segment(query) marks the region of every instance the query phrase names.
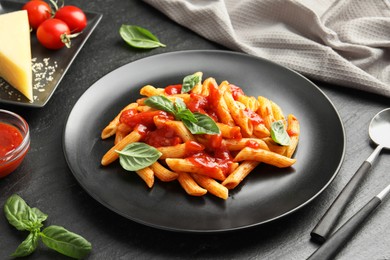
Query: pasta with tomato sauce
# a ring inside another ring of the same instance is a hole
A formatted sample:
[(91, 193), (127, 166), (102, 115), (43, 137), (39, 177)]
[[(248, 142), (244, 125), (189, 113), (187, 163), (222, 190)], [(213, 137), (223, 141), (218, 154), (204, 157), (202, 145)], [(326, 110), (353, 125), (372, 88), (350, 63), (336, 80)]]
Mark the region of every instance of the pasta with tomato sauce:
[(122, 166), (136, 172), (150, 188), (154, 185), (154, 177), (164, 182), (177, 180), (189, 195), (200, 196), (210, 193), (223, 199), (227, 199), (229, 191), (239, 185), (246, 176), (261, 162), (278, 167), (291, 167), (297, 160), (292, 157), (298, 144), (300, 131), (298, 118), (291, 114), (285, 116), (279, 105), (263, 96), (255, 97), (246, 95), (241, 88), (226, 81), (219, 84), (212, 76), (202, 81), (203, 72), (197, 72), (185, 77), (182, 84), (173, 84), (161, 89), (148, 85), (141, 88), (140, 93), (143, 97), (123, 108), (117, 115), (103, 130), (101, 134), (103, 140), (114, 136), (114, 145), (102, 158), (101, 163), (104, 167), (119, 159)]

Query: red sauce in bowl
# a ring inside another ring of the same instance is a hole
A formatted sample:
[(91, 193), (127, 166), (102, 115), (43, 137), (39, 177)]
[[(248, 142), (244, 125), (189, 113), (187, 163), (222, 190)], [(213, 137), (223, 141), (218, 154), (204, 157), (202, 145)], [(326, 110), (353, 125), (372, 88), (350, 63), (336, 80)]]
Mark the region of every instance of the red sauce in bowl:
[(12, 113), (1, 111), (0, 112), (7, 114), (6, 118), (11, 119), (10, 123), (6, 121), (0, 121), (0, 179), (6, 176), (15, 170), (20, 164), (23, 160), (29, 148), (30, 140), (27, 123), (22, 119)]
[(0, 122), (0, 158), (6, 157), (7, 154), (14, 150), (22, 143), (23, 139), (23, 137), (19, 130), (15, 127), (6, 123), (4, 123)]

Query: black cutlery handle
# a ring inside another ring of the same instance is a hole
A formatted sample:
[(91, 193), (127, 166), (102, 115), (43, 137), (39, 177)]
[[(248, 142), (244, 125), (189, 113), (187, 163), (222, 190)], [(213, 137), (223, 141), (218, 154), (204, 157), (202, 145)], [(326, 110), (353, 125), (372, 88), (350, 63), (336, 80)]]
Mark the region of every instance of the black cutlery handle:
[(340, 249), (360, 226), (361, 224), (370, 214), (381, 202), (381, 201), (378, 197), (374, 197), (361, 209), (352, 217), (337, 231), (318, 249), (307, 259), (310, 260), (320, 260), (333, 259)]
[(371, 163), (364, 161), (363, 163), (348, 183), (343, 189), (336, 199), (310, 234), (313, 240), (319, 243), (324, 243), (333, 230), (338, 219), (345, 208), (349, 199), (359, 185), (364, 176), (368, 172), (371, 167)]

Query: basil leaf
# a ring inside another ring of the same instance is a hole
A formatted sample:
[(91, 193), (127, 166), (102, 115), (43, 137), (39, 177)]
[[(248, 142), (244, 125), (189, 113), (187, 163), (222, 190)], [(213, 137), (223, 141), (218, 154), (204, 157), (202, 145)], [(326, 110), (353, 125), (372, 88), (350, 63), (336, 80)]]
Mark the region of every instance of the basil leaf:
[(137, 142), (127, 145), (122, 151), (116, 151), (119, 155), (120, 165), (126, 170), (130, 171), (134, 171), (139, 170), (151, 165), (158, 160), (158, 158), (163, 154), (153, 147), (141, 142)]
[(284, 127), (283, 121), (282, 120), (278, 120), (278, 121), (273, 122), (271, 126), (271, 138), (277, 143), (283, 146), (287, 146), (290, 145), (290, 138), (287, 132)]
[(21, 257), (29, 255), (33, 252), (34, 252), (38, 245), (39, 239), (39, 232), (30, 232), (30, 233), (24, 241), (19, 245), (15, 251), (11, 256), (14, 257)]
[(166, 45), (160, 42), (156, 36), (154, 35), (148, 30), (138, 26), (130, 25), (122, 25), (120, 28), (119, 32), (122, 38), (125, 42), (131, 46), (136, 48), (147, 49), (161, 47), (166, 47)]
[(174, 106), (175, 104), (175, 108), (176, 112), (180, 113), (180, 112), (185, 110), (187, 109), (186, 105), (183, 100), (184, 99), (178, 98), (176, 98), (175, 102)]
[(165, 111), (171, 113), (175, 115), (176, 111), (175, 110), (175, 106), (173, 102), (166, 97), (161, 95), (159, 96), (152, 96), (146, 99), (144, 102), (147, 106), (157, 109)]
[(195, 123), (197, 122), (197, 120), (193, 113), (188, 109), (186, 109), (181, 111), (177, 113), (176, 114), (176, 118), (179, 120), (184, 121), (184, 120)]
[(14, 194), (14, 195), (10, 196), (6, 202), (4, 206), (4, 212), (7, 219), (9, 223), (19, 230), (26, 230), (33, 231), (40, 228), (43, 225), (41, 224), (48, 216), (35, 208), (30, 208), (24, 200), (18, 195)]
[(48, 247), (64, 255), (78, 259), (83, 258), (90, 252), (92, 248), (91, 243), (81, 236), (72, 232), (71, 232), (60, 226), (53, 225), (46, 228), (40, 233), (43, 243)]
[(33, 217), (37, 219), (35, 220), (40, 223), (44, 222), (47, 219), (48, 215), (42, 212), (37, 208), (33, 207), (35, 208), (32, 208), (31, 210), (35, 216)]
[(184, 77), (182, 85), (181, 93), (186, 93), (193, 89), (196, 85), (200, 83), (202, 79), (202, 74), (200, 73), (194, 73), (196, 74), (189, 75), (185, 77)]
[(220, 130), (213, 119), (206, 115), (199, 113), (195, 113), (193, 114), (197, 120), (196, 122), (192, 122), (187, 120), (182, 120), (185, 126), (189, 129), (192, 134), (220, 134)]

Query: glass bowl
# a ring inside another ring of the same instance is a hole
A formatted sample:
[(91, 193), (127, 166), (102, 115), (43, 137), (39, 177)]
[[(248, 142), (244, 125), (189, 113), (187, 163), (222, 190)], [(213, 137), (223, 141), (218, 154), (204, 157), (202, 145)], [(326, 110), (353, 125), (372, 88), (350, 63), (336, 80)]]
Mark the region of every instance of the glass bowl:
[(20, 165), (28, 151), (30, 146), (30, 140), (29, 127), (26, 121), (20, 116), (12, 112), (5, 110), (0, 109), (0, 178), (3, 178), (11, 173)]

